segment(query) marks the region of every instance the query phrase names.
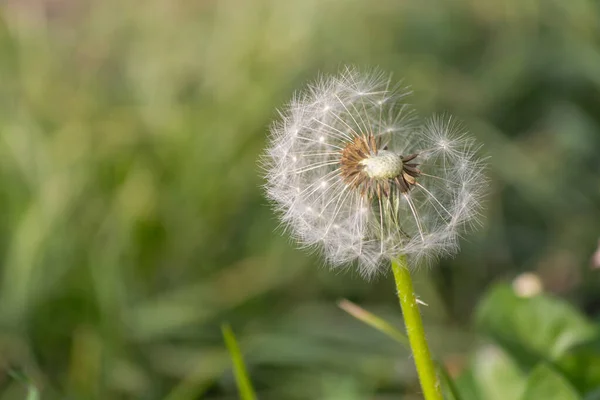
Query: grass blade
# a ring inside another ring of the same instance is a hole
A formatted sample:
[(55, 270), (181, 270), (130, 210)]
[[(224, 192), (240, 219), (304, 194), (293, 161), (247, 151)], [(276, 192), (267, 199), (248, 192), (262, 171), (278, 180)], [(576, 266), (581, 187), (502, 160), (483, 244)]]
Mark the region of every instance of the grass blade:
[[(338, 302), (339, 307), (357, 319), (378, 330), (408, 348), (409, 344), (407, 336), (391, 324), (379, 317), (346, 299), (343, 299)], [(462, 398), (456, 386), (445, 367), (442, 361), (435, 359), (435, 363), (440, 374), (442, 382), (449, 391), (455, 400), (461, 400)]]
[(35, 386), (31, 384), (29, 384), (28, 387), (28, 392), (26, 400), (40, 400), (40, 397), (39, 392)]
[(23, 384), (27, 387), (27, 395), (26, 400), (40, 400), (40, 393), (36, 386), (32, 383), (23, 371), (18, 369), (10, 369), (8, 372), (8, 376), (9, 376), (16, 381)]
[(361, 307), (345, 299), (343, 299), (338, 302), (339, 307), (357, 319), (378, 330), (398, 342), (408, 347), (409, 345), (407, 336), (392, 325), (383, 319), (367, 311)]
[(233, 364), (233, 370), (240, 396), (240, 399), (245, 400), (256, 400), (256, 396), (247, 372), (240, 349), (234, 334), (229, 324), (224, 324), (221, 328), (225, 343), (231, 357)]
[(441, 361), (436, 361), (437, 366), (439, 374), (441, 378), (443, 388), (447, 389), (452, 396), (453, 400), (462, 400), (460, 393), (454, 381), (445, 367)]

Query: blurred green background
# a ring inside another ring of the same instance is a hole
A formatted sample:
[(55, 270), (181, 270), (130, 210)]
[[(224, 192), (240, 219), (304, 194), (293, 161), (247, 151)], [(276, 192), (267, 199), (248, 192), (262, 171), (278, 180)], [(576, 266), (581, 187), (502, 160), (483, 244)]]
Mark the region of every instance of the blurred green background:
[[(1, 0), (0, 13), (0, 399), (25, 399), (27, 383), (39, 388), (42, 399), (234, 399), (238, 396), (219, 325), (229, 321), (238, 338), (254, 385), (260, 399), (418, 399), (420, 392), (409, 351), (340, 310), (335, 303), (345, 297), (402, 328), (392, 280), (363, 281), (357, 274), (330, 272), (318, 257), (299, 250), (277, 230), (278, 223), (263, 195), (257, 159), (264, 147), (269, 124), (285, 101), (320, 71), (334, 72), (346, 64), (384, 69), (413, 87), (412, 103), (421, 115), (447, 111), (461, 119), (491, 157), (484, 229), (463, 239), (461, 255), (415, 275), (431, 345), (468, 399), (518, 399), (530, 379), (547, 383), (557, 399), (592, 398), (600, 385), (600, 347), (597, 332), (600, 312), (599, 261), (592, 261), (600, 235), (600, 5), (592, 0), (380, 0), (145, 0)], [(544, 293), (524, 300), (524, 285)], [(584, 342), (590, 347), (575, 351), (572, 345)]]

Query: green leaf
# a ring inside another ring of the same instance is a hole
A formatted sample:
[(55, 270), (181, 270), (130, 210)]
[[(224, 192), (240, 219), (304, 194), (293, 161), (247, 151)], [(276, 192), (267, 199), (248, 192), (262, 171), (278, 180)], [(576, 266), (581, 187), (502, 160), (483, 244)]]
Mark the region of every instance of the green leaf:
[(468, 368), (454, 381), (464, 400), (478, 400), (482, 399), (489, 400), (519, 399), (524, 391), (527, 379), (526, 375), (519, 367), (513, 358), (499, 347), (493, 345), (489, 345), (480, 349), (471, 359)]
[(591, 399), (594, 398), (600, 400), (600, 370), (600, 337), (596, 339), (573, 347), (556, 362), (557, 367), (581, 393), (587, 393), (596, 391), (596, 395), (587, 394)]
[(517, 297), (509, 286), (502, 285), (494, 288), (482, 302), (476, 313), (477, 328), (488, 335), (510, 353), (515, 360), (523, 367), (530, 368), (534, 366), (541, 360), (555, 360), (566, 353), (568, 349), (593, 337), (596, 331), (594, 325), (567, 303), (555, 298), (544, 295), (527, 298)]
[(232, 359), (233, 364), (233, 368), (237, 386), (239, 391), (240, 397), (243, 400), (256, 400), (256, 396), (247, 372), (240, 349), (234, 334), (231, 328), (228, 324), (224, 324), (221, 328), (225, 343)]
[(490, 345), (483, 348), (476, 353), (472, 361), (472, 375), (479, 390), (480, 399), (493, 400), (518, 399), (522, 394), (526, 384), (526, 377), (512, 357), (505, 352), (500, 347)]
[(537, 366), (531, 373), (527, 381), (526, 389), (520, 400), (580, 400), (581, 398), (577, 392), (565, 378), (550, 367), (545, 363)]

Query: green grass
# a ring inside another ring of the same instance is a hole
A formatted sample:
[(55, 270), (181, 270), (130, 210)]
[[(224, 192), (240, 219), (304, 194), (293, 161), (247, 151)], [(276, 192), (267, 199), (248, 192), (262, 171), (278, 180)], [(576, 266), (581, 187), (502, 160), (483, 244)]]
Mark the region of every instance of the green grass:
[(231, 328), (228, 324), (224, 324), (221, 328), (224, 339), (226, 345), (233, 364), (233, 369), (238, 390), (239, 391), (240, 399), (245, 400), (254, 400), (257, 398), (247, 371), (239, 345)]

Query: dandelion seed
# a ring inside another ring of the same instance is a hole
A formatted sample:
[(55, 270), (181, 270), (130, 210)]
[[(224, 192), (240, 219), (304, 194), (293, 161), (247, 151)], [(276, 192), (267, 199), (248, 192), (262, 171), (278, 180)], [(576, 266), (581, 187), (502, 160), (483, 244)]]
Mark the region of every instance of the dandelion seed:
[(272, 125), (269, 145), (263, 160), (267, 178), (266, 191), (290, 231), (303, 246), (316, 246), (322, 249), (329, 263), (334, 267), (355, 263), (363, 276), (370, 277), (382, 271), (392, 258), (404, 255), (417, 261), (455, 253), (458, 249), (457, 240), (462, 227), (476, 225), (485, 183), (482, 161), (475, 156), (478, 149), (473, 142), (451, 118), (435, 117), (419, 125), (403, 100), (409, 93), (405, 88), (391, 87), (389, 76), (378, 72), (364, 73), (347, 67), (339, 76), (325, 76), (309, 86), (307, 90), (295, 96), (281, 115), (281, 120)]

